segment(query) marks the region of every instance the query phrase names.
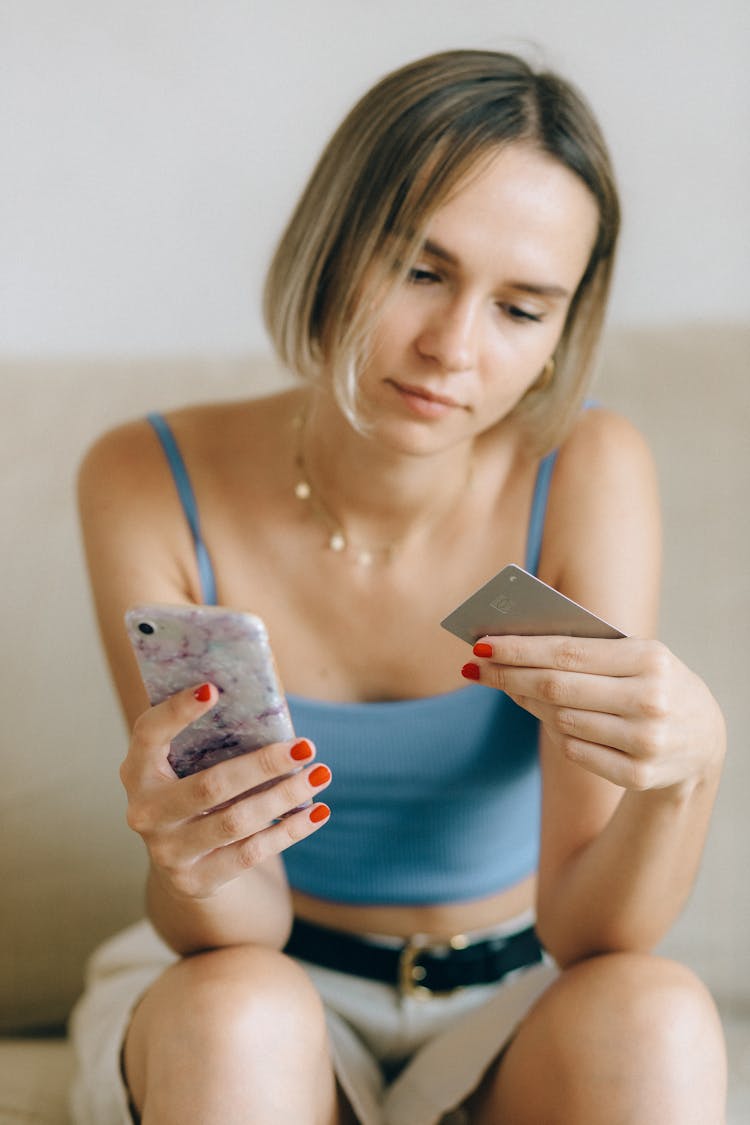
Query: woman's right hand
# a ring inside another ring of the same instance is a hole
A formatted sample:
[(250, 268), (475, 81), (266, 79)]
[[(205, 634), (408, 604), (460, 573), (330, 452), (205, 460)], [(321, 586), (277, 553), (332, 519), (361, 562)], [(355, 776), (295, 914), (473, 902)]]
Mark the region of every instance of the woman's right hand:
[(213, 684), (182, 691), (141, 714), (134, 724), (129, 750), (119, 772), (128, 797), (127, 822), (144, 840), (153, 866), (176, 898), (208, 899), (231, 881), (321, 828), (331, 813), (324, 803), (310, 803), (312, 797), (326, 788), (332, 775), (326, 766), (312, 764), (316, 750), (306, 739), (277, 743), (228, 760), (179, 779), (168, 762), (169, 746), (178, 733), (212, 707), (219, 697)]

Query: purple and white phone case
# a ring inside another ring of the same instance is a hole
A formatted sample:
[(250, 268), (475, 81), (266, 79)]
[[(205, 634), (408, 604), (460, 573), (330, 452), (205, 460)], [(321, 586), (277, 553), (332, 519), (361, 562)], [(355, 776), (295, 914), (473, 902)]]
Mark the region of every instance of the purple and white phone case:
[(184, 730), (173, 741), (168, 760), (180, 778), (224, 760), (294, 736), (291, 718), (277, 675), (265, 624), (254, 615), (211, 606), (141, 605), (129, 609), (124, 618), (151, 704), (156, 704), (183, 689), (209, 680), (218, 688), (220, 698), (212, 709)]

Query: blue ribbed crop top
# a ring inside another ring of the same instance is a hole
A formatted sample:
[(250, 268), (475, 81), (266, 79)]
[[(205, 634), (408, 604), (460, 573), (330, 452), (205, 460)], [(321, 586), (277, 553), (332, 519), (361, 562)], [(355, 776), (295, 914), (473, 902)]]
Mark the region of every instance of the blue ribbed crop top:
[[(285, 852), (284, 859), (291, 886), (315, 897), (355, 904), (425, 904), (462, 901), (498, 893), (536, 871), (540, 825), (540, 779), (537, 746), (538, 722), (501, 692), (479, 685), (468, 685), (447, 693), (413, 700), (377, 702), (324, 702), (290, 694), (289, 703), (296, 731), (317, 743), (319, 759), (329, 764), (334, 778), (325, 796), (333, 812), (327, 826)], [(149, 418), (161, 441), (194, 539), (205, 603), (216, 603), (216, 585), (210, 559), (202, 539), (197, 505), (181, 453), (163, 416), (152, 413)], [(536, 479), (526, 550), (525, 568), (536, 573), (555, 452), (541, 461)]]

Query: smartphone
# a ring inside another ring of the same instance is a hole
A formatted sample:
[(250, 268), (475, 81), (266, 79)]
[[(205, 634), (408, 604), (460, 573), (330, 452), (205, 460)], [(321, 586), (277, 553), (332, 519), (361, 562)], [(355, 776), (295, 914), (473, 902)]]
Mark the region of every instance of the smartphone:
[(172, 744), (168, 760), (179, 777), (187, 776), (227, 759), (294, 736), (293, 724), (275, 665), (264, 621), (255, 615), (212, 606), (140, 605), (130, 608), (125, 615), (126, 627), (151, 704), (157, 704), (184, 688), (209, 681), (217, 687), (220, 696), (213, 708), (177, 735)]
[(598, 638), (623, 638), (626, 634), (562, 594), (517, 565), (511, 564), (502, 569), (497, 575), (470, 596), (441, 622), (441, 626), (472, 645), (482, 636), (518, 635), (556, 635)]

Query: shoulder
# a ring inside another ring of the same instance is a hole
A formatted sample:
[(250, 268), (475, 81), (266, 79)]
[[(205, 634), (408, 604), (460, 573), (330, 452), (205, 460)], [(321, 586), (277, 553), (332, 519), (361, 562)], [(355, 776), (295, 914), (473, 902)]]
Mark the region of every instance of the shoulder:
[(128, 594), (141, 582), (151, 597), (150, 581), (154, 579), (155, 591), (165, 600), (185, 600), (189, 585), (174, 562), (188, 533), (174, 503), (175, 493), (168, 464), (153, 428), (146, 419), (138, 419), (117, 426), (103, 433), (87, 450), (79, 466), (77, 484), (79, 514), (90, 578), (99, 603), (101, 591), (106, 591), (106, 602), (121, 589)]
[(77, 487), (79, 510), (84, 530), (92, 523), (109, 522), (123, 511), (141, 506), (145, 511), (153, 501), (160, 474), (165, 473), (166, 465), (153, 429), (144, 418), (118, 425), (99, 436), (85, 453), (78, 468)]
[[(180, 588), (197, 597), (194, 552), (185, 515), (178, 498), (173, 472), (154, 428), (145, 417), (116, 426), (100, 436), (86, 452), (78, 471), (78, 496), (81, 521), (92, 564), (105, 557), (128, 560), (132, 569), (135, 557), (170, 572), (179, 567)], [(164, 415), (186, 469), (204, 528), (214, 512), (228, 513), (224, 523), (232, 524), (232, 504), (240, 493), (251, 505), (273, 473), (280, 449), (289, 446), (280, 440), (281, 427), (288, 424), (293, 411), (289, 391), (268, 398), (193, 405)]]
[(139, 524), (145, 527), (174, 494), (171, 470), (154, 428), (144, 417), (121, 424), (101, 434), (86, 451), (79, 466), (77, 480), (79, 511), (85, 529), (92, 522), (105, 525), (137, 516)]
[(584, 410), (558, 452), (551, 484), (540, 571), (543, 579), (628, 631), (642, 634), (654, 629), (661, 559), (660, 510), (656, 469), (649, 446), (637, 428), (627, 418), (603, 408), (595, 407)]
[(153, 429), (144, 418), (120, 424), (99, 435), (86, 451), (78, 469), (79, 489), (86, 493), (100, 484), (111, 479), (110, 474), (117, 476), (124, 470), (137, 474), (148, 473), (148, 465), (154, 461), (157, 448)]
[[(285, 393), (256, 399), (189, 405), (163, 415), (177, 446), (191, 473), (199, 479), (204, 467), (229, 459), (236, 460), (237, 453), (248, 457), (258, 449), (260, 438), (268, 440), (275, 430), (274, 420), (289, 413), (290, 393)], [(153, 489), (161, 481), (170, 481), (169, 465), (154, 427), (145, 416), (113, 427), (98, 437), (85, 453), (78, 470), (79, 493), (84, 496), (103, 489), (112, 490), (121, 484), (133, 489), (143, 485)]]
[[(562, 505), (580, 504), (597, 506), (613, 515), (613, 505), (624, 505), (629, 511), (634, 503), (645, 502), (649, 493), (656, 487), (656, 471), (650, 448), (640, 432), (625, 416), (595, 405), (582, 412), (569, 435), (558, 450), (552, 486), (556, 503)], [(623, 516), (627, 513), (618, 508), (617, 513)]]
[(582, 472), (591, 467), (592, 461), (612, 471), (632, 469), (638, 462), (647, 470), (652, 466), (652, 456), (645, 438), (630, 420), (616, 412), (595, 404), (581, 411), (571, 431), (559, 449), (558, 462), (564, 472)]

